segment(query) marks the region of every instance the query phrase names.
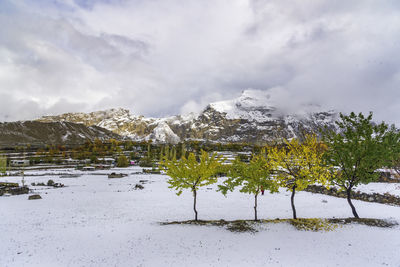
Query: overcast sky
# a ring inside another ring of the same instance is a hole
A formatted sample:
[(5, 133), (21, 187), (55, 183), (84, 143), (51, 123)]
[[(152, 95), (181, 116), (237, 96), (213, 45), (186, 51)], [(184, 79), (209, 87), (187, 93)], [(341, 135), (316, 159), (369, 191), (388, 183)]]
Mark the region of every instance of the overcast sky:
[(163, 116), (202, 110), (209, 102), (237, 97), (243, 89), (250, 88), (265, 90), (278, 87), (287, 94), (287, 102), (282, 97), (282, 106), (303, 102), (315, 103), (342, 111), (374, 111), (375, 119), (400, 124), (400, 2), (396, 0), (345, 0), (341, 1), (295, 0), (37, 0), (0, 0), (0, 121), (35, 118), (41, 115), (67, 112), (99, 110), (114, 107), (128, 108), (135, 114), (150, 116)]

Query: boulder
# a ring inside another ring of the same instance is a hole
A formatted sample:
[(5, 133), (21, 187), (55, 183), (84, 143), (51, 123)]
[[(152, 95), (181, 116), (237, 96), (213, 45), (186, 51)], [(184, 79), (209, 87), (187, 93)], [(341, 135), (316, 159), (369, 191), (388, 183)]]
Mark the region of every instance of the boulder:
[(40, 195), (36, 194), (34, 195), (30, 195), (28, 198), (28, 200), (31, 200), (42, 199)]

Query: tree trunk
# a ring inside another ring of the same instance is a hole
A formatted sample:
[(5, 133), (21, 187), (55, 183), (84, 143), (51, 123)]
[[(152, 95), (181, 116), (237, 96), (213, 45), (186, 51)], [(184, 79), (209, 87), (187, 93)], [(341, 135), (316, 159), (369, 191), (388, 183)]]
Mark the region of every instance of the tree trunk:
[(351, 187), (350, 187), (346, 190), (347, 196), (347, 200), (352, 210), (353, 215), (355, 218), (359, 218), (359, 215), (358, 215), (354, 206), (352, 203), (351, 198)]
[(255, 205), (254, 205), (255, 219), (253, 220), (257, 221), (258, 220), (257, 217), (257, 200), (258, 194), (255, 194)]
[(199, 220), (198, 219), (198, 214), (196, 209), (197, 193), (196, 189), (193, 189), (193, 193), (194, 201), (193, 207), (195, 214), (195, 221)]
[(293, 219), (297, 219), (296, 213), (296, 209), (294, 204), (294, 200), (296, 185), (294, 185), (292, 189), (291, 202), (292, 209), (293, 213)]

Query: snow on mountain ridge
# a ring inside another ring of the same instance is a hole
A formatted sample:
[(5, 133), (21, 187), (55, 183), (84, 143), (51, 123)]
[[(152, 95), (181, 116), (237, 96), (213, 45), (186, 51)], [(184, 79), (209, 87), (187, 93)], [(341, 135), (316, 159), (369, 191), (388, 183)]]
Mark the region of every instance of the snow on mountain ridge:
[(88, 113), (69, 113), (56, 116), (44, 116), (39, 121), (68, 121), (82, 123), (88, 126), (93, 125), (105, 128), (123, 136), (127, 136), (136, 141), (149, 140), (162, 143), (176, 143), (186, 140), (210, 140), (220, 142), (266, 142), (281, 138), (291, 138), (301, 136), (305, 133), (313, 132), (317, 133), (320, 128), (325, 126), (334, 127), (334, 122), (337, 117), (337, 113), (333, 111), (324, 111), (317, 105), (302, 105), (300, 110), (290, 113), (282, 104), (287, 98), (286, 92), (278, 88), (266, 91), (251, 89), (243, 91), (241, 95), (235, 99), (216, 102), (210, 104), (199, 114), (180, 115), (161, 118), (155, 118), (132, 115), (129, 110), (120, 108)]
[[(316, 104), (312, 104), (296, 103), (294, 106), (293, 101), (288, 100), (289, 95), (281, 88), (273, 88), (268, 91), (252, 89), (243, 90), (240, 96), (234, 99), (220, 101), (209, 104), (210, 107), (221, 113), (225, 113), (228, 119), (244, 119), (249, 121), (266, 122), (272, 120), (281, 119), (287, 116), (295, 117), (298, 119), (302, 119), (308, 117), (312, 114), (317, 113), (324, 112), (321, 106)], [(289, 105), (282, 102), (289, 101)]]
[(175, 134), (168, 125), (165, 121), (158, 124), (151, 134), (146, 137), (146, 140), (154, 140), (155, 142), (159, 142), (176, 144), (180, 142), (180, 137)]
[(229, 100), (225, 100), (216, 102), (210, 104), (210, 106), (219, 112), (224, 112), (228, 114), (231, 111), (236, 108), (268, 108), (273, 107), (275, 103), (271, 98), (271, 94), (267, 91), (258, 90), (252, 89), (248, 89), (241, 92), (243, 93), (237, 98)]
[(270, 92), (266, 91), (252, 89), (248, 89), (243, 91), (241, 95), (237, 98), (230, 100), (221, 101), (212, 103), (209, 106), (215, 110), (222, 113), (226, 113), (227, 119), (243, 119), (251, 121), (265, 122), (278, 117), (280, 115), (276, 113), (276, 103), (273, 98)]

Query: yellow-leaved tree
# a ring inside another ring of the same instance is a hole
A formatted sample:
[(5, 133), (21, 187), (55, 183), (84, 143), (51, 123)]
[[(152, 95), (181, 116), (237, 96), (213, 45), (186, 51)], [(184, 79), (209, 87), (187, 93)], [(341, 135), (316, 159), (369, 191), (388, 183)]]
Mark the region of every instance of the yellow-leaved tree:
[(5, 156), (1, 155), (0, 156), (0, 175), (5, 175), (7, 170), (7, 158)]
[(273, 167), (265, 155), (265, 150), (263, 150), (258, 154), (253, 154), (249, 163), (242, 162), (239, 157), (235, 160), (228, 170), (227, 175), (228, 177), (223, 184), (218, 186), (220, 191), (225, 195), (226, 195), (228, 191), (233, 191), (236, 187), (240, 187), (240, 192), (254, 195), (254, 220), (258, 221), (257, 212), (257, 200), (258, 196), (263, 190), (267, 190), (271, 193), (278, 192), (278, 185), (272, 175), (273, 171)]
[(275, 167), (276, 177), (281, 187), (283, 187), (292, 192), (291, 197), (291, 203), (293, 214), (293, 218), (297, 220), (296, 209), (294, 203), (294, 199), (296, 191), (302, 191), (310, 185), (316, 183), (326, 184), (329, 176), (328, 172), (330, 168), (324, 164), (323, 155), (326, 148), (323, 144), (319, 143), (315, 135), (308, 135), (302, 143), (297, 139), (293, 139), (289, 141), (285, 140), (285, 147), (281, 148), (274, 147), (269, 149), (268, 154), (269, 160)]
[(217, 174), (222, 162), (222, 158), (215, 153), (210, 154), (202, 150), (198, 161), (194, 153), (190, 153), (187, 158), (183, 156), (178, 160), (165, 157), (161, 160), (159, 164), (162, 170), (164, 170), (170, 178), (167, 182), (170, 184), (169, 188), (172, 188), (178, 191), (176, 195), (180, 195), (184, 189), (190, 189), (193, 194), (193, 208), (195, 215), (195, 221), (198, 221), (198, 213), (196, 208), (197, 194), (200, 187), (216, 183), (217, 181)]

